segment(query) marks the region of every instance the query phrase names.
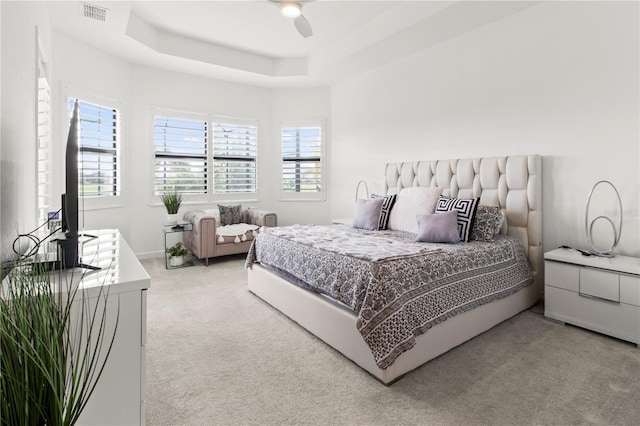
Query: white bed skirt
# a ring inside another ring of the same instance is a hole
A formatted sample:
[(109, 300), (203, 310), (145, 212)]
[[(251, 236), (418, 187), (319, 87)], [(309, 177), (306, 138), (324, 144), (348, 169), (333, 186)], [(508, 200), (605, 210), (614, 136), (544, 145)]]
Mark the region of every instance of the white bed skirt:
[(505, 298), (482, 305), (472, 310), (458, 315), (432, 327), (428, 332), (417, 337), (415, 346), (399, 356), (393, 364), (384, 370), (378, 367), (369, 348), (356, 328), (356, 315), (350, 310), (322, 296), (294, 285), (257, 264), (253, 264), (252, 268), (248, 270), (248, 286), (249, 290), (350, 359), (387, 386), (412, 370), (526, 309), (530, 307), (539, 300), (541, 292), (536, 284), (527, 287)]

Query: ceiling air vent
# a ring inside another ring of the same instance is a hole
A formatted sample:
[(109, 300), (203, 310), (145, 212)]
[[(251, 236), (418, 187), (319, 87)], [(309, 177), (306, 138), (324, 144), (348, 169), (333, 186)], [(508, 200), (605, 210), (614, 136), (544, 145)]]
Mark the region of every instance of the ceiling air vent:
[(82, 9), (82, 15), (87, 18), (103, 22), (105, 22), (108, 9), (102, 7), (89, 4), (85, 3), (81, 3)]

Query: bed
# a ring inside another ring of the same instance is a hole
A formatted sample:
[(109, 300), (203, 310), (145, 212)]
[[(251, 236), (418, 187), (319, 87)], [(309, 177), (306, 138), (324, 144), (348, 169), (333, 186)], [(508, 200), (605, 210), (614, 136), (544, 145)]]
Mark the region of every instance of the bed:
[[(414, 243), (415, 233), (399, 231), (369, 231), (338, 225), (324, 227), (304, 226), (272, 228), (257, 239), (247, 258), (249, 290), (343, 354), (384, 384), (390, 384), (412, 370), (535, 304), (542, 295), (541, 157), (518, 156), (391, 163), (385, 165), (385, 194), (405, 194), (408, 188), (441, 188), (442, 196), (463, 199), (478, 198), (480, 206), (498, 206), (504, 217), (499, 233), (493, 242), (472, 241), (468, 243), (444, 244)], [(466, 298), (461, 309), (449, 299)], [(450, 289), (463, 289), (462, 297)], [(429, 305), (428, 314), (420, 310)]]

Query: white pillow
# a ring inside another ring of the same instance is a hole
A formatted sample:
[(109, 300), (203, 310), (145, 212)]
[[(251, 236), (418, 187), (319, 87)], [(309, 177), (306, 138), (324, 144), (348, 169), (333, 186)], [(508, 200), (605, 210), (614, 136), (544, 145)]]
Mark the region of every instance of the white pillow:
[(418, 224), (417, 215), (433, 214), (438, 200), (443, 191), (443, 188), (437, 187), (433, 188), (419, 187), (409, 187), (401, 190), (397, 197), (390, 214), (388, 225), (388, 229), (410, 232), (418, 234)]

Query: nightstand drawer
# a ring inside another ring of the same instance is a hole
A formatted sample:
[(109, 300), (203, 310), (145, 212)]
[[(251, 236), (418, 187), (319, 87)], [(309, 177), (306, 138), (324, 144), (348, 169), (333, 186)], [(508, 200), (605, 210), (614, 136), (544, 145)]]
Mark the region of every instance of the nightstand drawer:
[(640, 277), (636, 277), (625, 275), (620, 275), (620, 302), (636, 306), (640, 306)]
[(582, 295), (591, 296), (614, 302), (620, 302), (620, 295), (619, 274), (591, 268), (584, 267), (580, 269), (579, 275), (580, 279), (579, 286), (579, 293)]
[(640, 313), (637, 307), (621, 303), (609, 303), (601, 300), (579, 296), (577, 293), (548, 286), (545, 290), (545, 317), (572, 324), (629, 341), (640, 344)]
[(579, 272), (580, 268), (578, 266), (552, 261), (547, 261), (545, 264), (545, 284), (548, 285), (577, 292), (579, 291), (579, 283), (580, 277)]

